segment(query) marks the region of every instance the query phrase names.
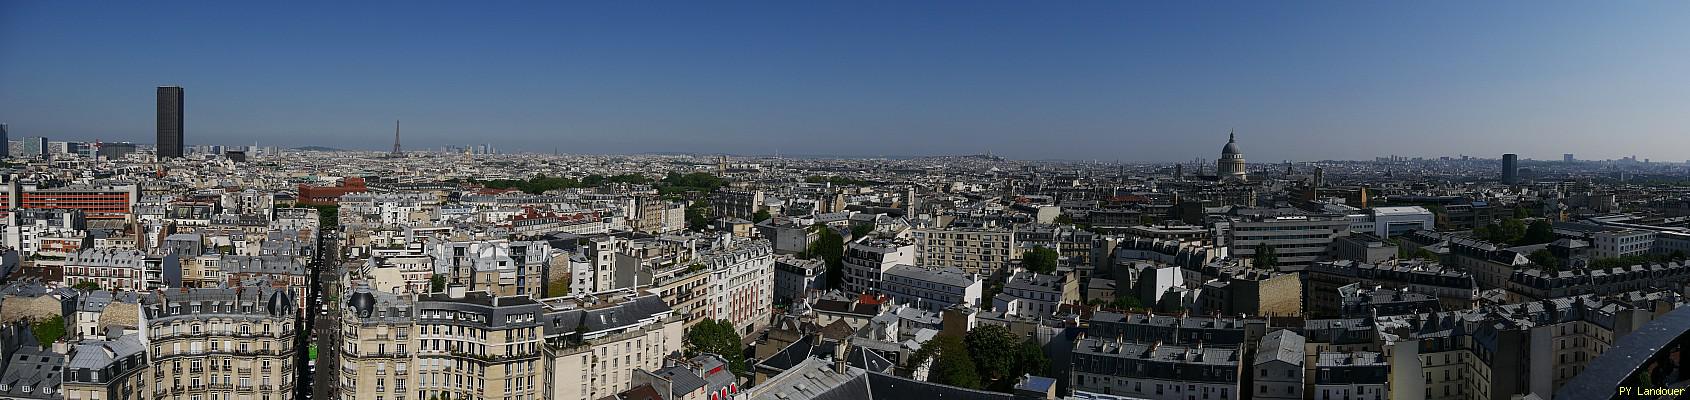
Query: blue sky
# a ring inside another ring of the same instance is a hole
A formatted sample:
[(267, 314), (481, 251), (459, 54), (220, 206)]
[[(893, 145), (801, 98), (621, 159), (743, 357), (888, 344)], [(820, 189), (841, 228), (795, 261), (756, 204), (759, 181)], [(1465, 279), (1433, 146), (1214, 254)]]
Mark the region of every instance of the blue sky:
[(1682, 162), (1690, 155), (1690, 2), (1380, 2), (1364, 1), (1153, 3), (1149, 2), (568, 2), (284, 2), (31, 2), (0, 0), (0, 122), (10, 123), (13, 137), (152, 142), (155, 85), (177, 84), (187, 90), (187, 140), (191, 144), (319, 145), (377, 150), (390, 146), (393, 119), (402, 119), (407, 148), (488, 142), (508, 151), (595, 153), (671, 151), (853, 155), (999, 154), (1017, 158), (1164, 161), (1214, 158), (1232, 128), (1251, 161), (1354, 159), (1392, 154), (1418, 156), (1519, 154), (1542, 159), (1573, 151), (1586, 160), (1634, 155)]

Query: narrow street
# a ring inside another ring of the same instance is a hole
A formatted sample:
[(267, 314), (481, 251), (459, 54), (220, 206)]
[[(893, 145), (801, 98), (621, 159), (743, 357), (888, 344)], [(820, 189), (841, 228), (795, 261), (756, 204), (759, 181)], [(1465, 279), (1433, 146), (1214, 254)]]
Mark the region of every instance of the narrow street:
[[(338, 328), (336, 313), (339, 309), (330, 303), (328, 316), (322, 313), (323, 305), (334, 296), (338, 286), (339, 252), (337, 237), (339, 231), (326, 227), (320, 234), (318, 240), (318, 251), (312, 265), (312, 274), (309, 279), (306, 300), (305, 318), (301, 319), (296, 343), (299, 354), (295, 398), (332, 399), (337, 381), (338, 359), (336, 332)], [(316, 343), (317, 357), (315, 369), (309, 366), (309, 346)]]

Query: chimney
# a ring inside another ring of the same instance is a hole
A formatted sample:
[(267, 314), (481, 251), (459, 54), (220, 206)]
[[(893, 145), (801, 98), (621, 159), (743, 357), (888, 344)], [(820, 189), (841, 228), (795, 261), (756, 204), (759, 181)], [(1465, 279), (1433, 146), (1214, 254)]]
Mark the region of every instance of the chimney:
[(833, 355), (834, 361), (834, 368), (835, 372), (842, 374), (846, 373), (848, 369), (847, 357), (849, 353), (849, 343), (848, 339), (843, 339), (835, 346), (835, 350)]
[(461, 284), (450, 284), (447, 289), (448, 297), (454, 299), (461, 299), (465, 297), (467, 291), (467, 287)]

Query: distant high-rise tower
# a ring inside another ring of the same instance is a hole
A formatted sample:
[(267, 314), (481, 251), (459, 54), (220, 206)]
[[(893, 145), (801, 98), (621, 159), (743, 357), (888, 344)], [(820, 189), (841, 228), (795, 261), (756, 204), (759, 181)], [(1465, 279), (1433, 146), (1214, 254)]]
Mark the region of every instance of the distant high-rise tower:
[(45, 158), (48, 154), (48, 146), (49, 140), (45, 137), (27, 137), (22, 141), (23, 145), (20, 156), (25, 156), (33, 158)]
[(1502, 180), (1504, 183), (1511, 184), (1517, 183), (1518, 177), (1518, 166), (1517, 155), (1512, 153), (1505, 153), (1502, 158)]
[(1575, 161), (1575, 159), (1574, 154), (1570, 153), (1564, 153), (1563, 158), (1564, 162), (1570, 163)]
[(1313, 175), (1312, 186), (1316, 188), (1323, 186), (1324, 182), (1324, 169), (1321, 167), (1315, 167)]
[(399, 120), (396, 120), (395, 125), (395, 135), (393, 147), (392, 151), (391, 156), (396, 157), (402, 156), (400, 140), (400, 133)]
[(9, 136), (7, 124), (0, 123), (0, 159), (9, 158)]
[(1217, 162), (1217, 176), (1223, 181), (1243, 182), (1247, 180), (1247, 175), (1245, 159), (1236, 142), (1234, 133), (1229, 132), (1229, 141), (1223, 148), (1221, 157)]
[(182, 157), (184, 153), (184, 93), (182, 88), (177, 86), (162, 86), (157, 88), (157, 154), (159, 158)]

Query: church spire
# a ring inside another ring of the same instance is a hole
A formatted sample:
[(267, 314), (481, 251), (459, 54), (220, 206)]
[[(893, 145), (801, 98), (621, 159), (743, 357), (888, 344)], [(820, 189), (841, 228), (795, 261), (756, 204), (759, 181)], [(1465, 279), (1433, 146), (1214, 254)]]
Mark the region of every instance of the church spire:
[(1235, 129), (1229, 129), (1229, 143), (1235, 143)]

